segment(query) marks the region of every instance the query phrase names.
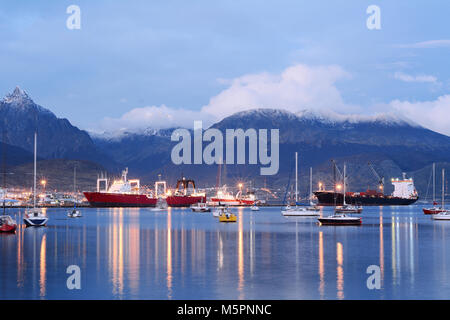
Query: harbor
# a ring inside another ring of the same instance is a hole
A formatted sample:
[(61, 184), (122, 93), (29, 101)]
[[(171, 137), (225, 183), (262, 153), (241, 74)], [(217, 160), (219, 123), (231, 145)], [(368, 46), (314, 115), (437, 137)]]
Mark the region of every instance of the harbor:
[[(188, 209), (174, 208), (158, 213), (148, 208), (85, 208), (82, 218), (68, 218), (64, 209), (49, 208), (46, 213), (51, 221), (46, 228), (27, 228), (20, 224), (15, 234), (2, 234), (0, 244), (2, 258), (0, 262), (0, 299), (7, 299), (444, 299), (450, 295), (449, 246), (450, 224), (433, 220), (422, 213), (422, 205), (394, 207), (366, 207), (362, 216), (362, 226), (318, 226), (317, 217), (282, 217), (279, 207), (261, 208), (257, 213), (247, 208), (233, 208), (239, 221), (233, 224), (220, 223), (209, 213), (195, 213)], [(81, 271), (81, 290), (68, 290), (66, 268), (71, 265), (78, 265)], [(381, 286), (380, 290), (369, 290), (366, 284), (369, 275), (366, 271), (370, 265), (380, 266)], [(7, 208), (7, 212), (19, 222), (24, 215)], [(332, 207), (321, 208), (320, 216), (332, 214)]]

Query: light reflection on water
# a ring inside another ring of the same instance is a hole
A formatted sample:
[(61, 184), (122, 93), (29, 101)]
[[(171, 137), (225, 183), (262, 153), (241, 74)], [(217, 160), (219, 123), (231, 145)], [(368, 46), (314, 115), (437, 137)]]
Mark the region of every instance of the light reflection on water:
[[(25, 228), (21, 224), (15, 235), (0, 235), (0, 299), (7, 299), (229, 299), (432, 299), (450, 298), (450, 285), (447, 267), (450, 256), (448, 244), (450, 223), (434, 221), (422, 214), (419, 206), (404, 207), (382, 207), (364, 208), (362, 227), (317, 226), (315, 218), (283, 218), (279, 208), (262, 208), (258, 213), (242, 208), (235, 208), (238, 218), (236, 224), (222, 224), (210, 214), (193, 213), (186, 209), (170, 209), (166, 212), (157, 212), (146, 209), (83, 209), (83, 218), (71, 219), (66, 217), (66, 210), (48, 209), (50, 220), (48, 228)], [(78, 265), (82, 271), (81, 290), (69, 290), (66, 286), (67, 277), (66, 268), (73, 264)], [(368, 290), (366, 268), (371, 265), (380, 265), (381, 290)], [(322, 214), (329, 215), (332, 208), (326, 208)], [(16, 221), (22, 221), (21, 213), (16, 213)]]

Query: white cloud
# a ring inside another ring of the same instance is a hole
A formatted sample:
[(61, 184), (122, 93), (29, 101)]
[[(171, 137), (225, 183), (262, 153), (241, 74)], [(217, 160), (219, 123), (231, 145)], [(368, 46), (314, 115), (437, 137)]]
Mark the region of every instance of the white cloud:
[[(339, 66), (321, 66), (313, 67), (301, 64), (287, 68), (279, 74), (266, 73), (250, 74), (229, 80), (221, 79), (228, 87), (210, 99), (209, 104), (198, 110), (176, 109), (164, 105), (135, 108), (118, 118), (104, 118), (97, 127), (96, 132), (137, 132), (147, 128), (160, 129), (176, 127), (192, 127), (195, 120), (202, 120), (205, 127), (219, 120), (236, 112), (258, 108), (284, 109), (296, 113), (306, 109), (316, 112), (330, 115), (346, 113), (346, 119), (352, 119), (350, 114), (356, 114), (361, 116), (354, 116), (355, 121), (362, 121), (361, 114), (369, 116), (368, 112), (361, 107), (345, 103), (336, 85), (338, 81), (348, 78), (349, 74)], [(433, 101), (415, 102), (395, 100), (389, 103), (381, 103), (370, 107), (371, 112), (378, 112), (377, 118), (397, 121), (409, 119), (423, 126), (450, 136), (450, 95), (444, 95)], [(403, 81), (412, 82), (424, 82), (437, 83), (436, 77), (424, 75), (414, 76), (402, 73), (396, 73), (396, 78)], [(393, 115), (385, 111), (393, 111), (398, 115), (398, 119)]]
[(450, 40), (446, 39), (442, 39), (440, 40), (432, 40), (420, 42), (409, 44), (398, 45), (398, 47), (403, 48), (433, 48), (450, 47)]
[(296, 112), (306, 108), (321, 109), (331, 109), (343, 112), (355, 111), (357, 107), (344, 103), (344, 102), (335, 82), (349, 77), (348, 73), (338, 66), (322, 66), (314, 67), (300, 64), (287, 68), (279, 74), (263, 73), (245, 75), (232, 80), (229, 87), (210, 99), (209, 105), (203, 107), (201, 111), (221, 118), (240, 111), (257, 108), (278, 108)]
[(104, 132), (122, 132), (126, 131), (131, 132), (137, 132), (148, 128), (161, 129), (179, 127), (192, 127), (194, 120), (203, 120), (206, 124), (211, 123), (212, 120), (210, 115), (201, 114), (200, 112), (183, 109), (176, 109), (162, 105), (160, 106), (148, 106), (140, 108), (135, 108), (124, 114), (118, 118), (105, 117), (98, 125), (96, 129), (90, 131), (99, 133)]
[(394, 78), (405, 82), (410, 82), (433, 83), (437, 83), (437, 78), (433, 76), (429, 75), (419, 75), (415, 76), (407, 74), (401, 72), (397, 72), (394, 74)]
[(425, 127), (450, 136), (450, 95), (443, 95), (432, 101), (414, 102), (394, 100), (389, 105), (396, 111), (407, 116), (419, 124)]
[(118, 118), (107, 117), (102, 120), (95, 131), (100, 132), (125, 131), (134, 132), (149, 128), (161, 129), (181, 126), (192, 127), (194, 120), (203, 120), (205, 127), (214, 122), (239, 111), (260, 108), (277, 108), (297, 112), (306, 108), (325, 110), (330, 109), (343, 112), (355, 111), (356, 107), (344, 103), (340, 93), (334, 84), (339, 80), (349, 77), (348, 73), (338, 66), (323, 66), (313, 67), (298, 64), (287, 68), (279, 74), (262, 73), (245, 75), (231, 80), (219, 79), (221, 83), (230, 86), (209, 100), (211, 101), (199, 111), (195, 111), (184, 109), (175, 109), (164, 105), (160, 106), (150, 106), (133, 109)]

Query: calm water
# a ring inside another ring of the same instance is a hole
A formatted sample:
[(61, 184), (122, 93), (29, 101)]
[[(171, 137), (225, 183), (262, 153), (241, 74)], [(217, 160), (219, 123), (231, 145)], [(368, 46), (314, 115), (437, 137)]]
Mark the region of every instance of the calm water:
[[(0, 235), (0, 299), (264, 299), (450, 299), (450, 222), (434, 221), (421, 213), (421, 206), (364, 208), (362, 226), (318, 226), (315, 218), (283, 218), (279, 208), (263, 208), (258, 212), (252, 212), (248, 209), (234, 209), (238, 216), (238, 222), (234, 224), (222, 224), (209, 213), (193, 213), (186, 209), (173, 209), (168, 212), (156, 212), (149, 209), (83, 209), (84, 217), (76, 219), (66, 218), (66, 209), (47, 209), (50, 220), (47, 228), (25, 228), (21, 226), (15, 235)], [(381, 266), (381, 290), (369, 290), (366, 285), (368, 265)], [(78, 265), (81, 270), (81, 290), (68, 290), (66, 268), (70, 265)], [(16, 211), (16, 220), (22, 222), (22, 215)], [(322, 214), (329, 215), (331, 208), (327, 208)]]

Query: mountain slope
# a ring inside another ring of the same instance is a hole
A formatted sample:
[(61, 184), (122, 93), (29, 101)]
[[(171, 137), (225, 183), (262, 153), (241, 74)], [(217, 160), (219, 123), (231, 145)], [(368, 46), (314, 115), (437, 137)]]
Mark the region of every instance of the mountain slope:
[(38, 105), (30, 98), (26, 92), (17, 87), (13, 92), (0, 101), (0, 127), (6, 131), (8, 143), (33, 153), (33, 146), (34, 132), (38, 131), (38, 153), (39, 157), (50, 159), (59, 158), (89, 160), (109, 164), (108, 160), (104, 155), (100, 153), (87, 132), (79, 129), (71, 124), (67, 119), (62, 119), (58, 118), (50, 111)]

